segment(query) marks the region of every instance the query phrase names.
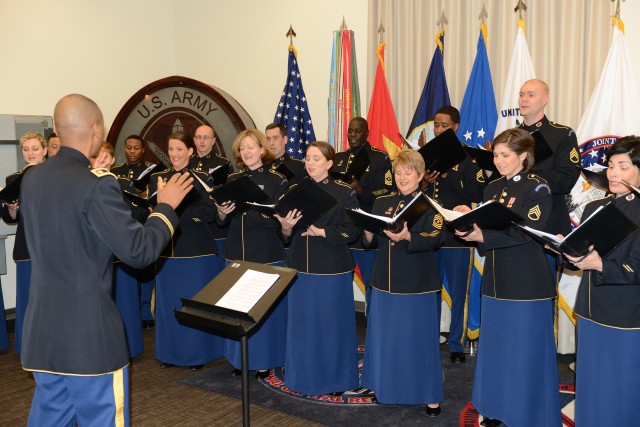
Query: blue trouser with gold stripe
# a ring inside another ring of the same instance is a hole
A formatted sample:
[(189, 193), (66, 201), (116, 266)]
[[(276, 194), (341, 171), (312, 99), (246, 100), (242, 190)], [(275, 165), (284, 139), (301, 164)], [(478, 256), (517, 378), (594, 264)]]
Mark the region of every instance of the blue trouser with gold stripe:
[(28, 427), (53, 426), (73, 426), (77, 424), (83, 427), (129, 426), (130, 419), (129, 396), (129, 368), (127, 366), (114, 372), (100, 375), (69, 375), (38, 372), (34, 372), (36, 386), (28, 421)]

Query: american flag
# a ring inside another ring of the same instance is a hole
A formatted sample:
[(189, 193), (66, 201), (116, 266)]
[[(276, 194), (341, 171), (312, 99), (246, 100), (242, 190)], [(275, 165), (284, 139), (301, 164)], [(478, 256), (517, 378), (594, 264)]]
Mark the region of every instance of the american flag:
[(297, 60), (295, 49), (290, 46), (288, 61), (288, 72), (286, 82), (277, 109), (273, 122), (283, 124), (287, 129), (287, 136), (288, 138), (286, 150), (291, 157), (300, 159), (304, 158), (308, 143), (316, 141), (312, 121), (310, 115), (306, 97), (304, 92)]

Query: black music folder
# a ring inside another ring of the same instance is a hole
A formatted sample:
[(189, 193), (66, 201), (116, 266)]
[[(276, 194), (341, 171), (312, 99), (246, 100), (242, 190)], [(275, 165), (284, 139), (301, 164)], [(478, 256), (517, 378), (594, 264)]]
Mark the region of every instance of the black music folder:
[(218, 186), (226, 184), (227, 180), (230, 170), (230, 163), (226, 162), (214, 168), (208, 172), (211, 177), (213, 181), (213, 186)]
[(122, 192), (126, 199), (135, 205), (145, 208), (152, 207), (157, 204), (157, 192), (148, 198), (141, 197), (138, 195), (128, 191), (122, 189)]
[(237, 204), (240, 202), (247, 202), (264, 203), (269, 200), (269, 196), (246, 174), (241, 177), (211, 190), (211, 195), (217, 204), (223, 204), (227, 202), (234, 202)]
[(158, 168), (162, 164), (152, 164), (139, 174), (138, 177), (133, 178), (133, 183), (134, 187), (140, 190), (144, 191), (147, 187), (149, 183), (151, 176), (154, 172), (158, 172), (162, 170), (162, 168)]
[(22, 170), (11, 175), (7, 176), (6, 185), (0, 192), (0, 201), (9, 204), (14, 203), (19, 200), (19, 198), (21, 183), (24, 173), (29, 167), (33, 166), (33, 164), (27, 164)]
[(349, 183), (354, 179), (358, 181), (366, 171), (370, 164), (370, 159), (365, 147), (363, 146), (353, 159), (344, 172), (340, 172), (332, 169), (329, 172), (332, 177), (343, 181)]
[(389, 217), (368, 213), (359, 209), (346, 209), (347, 214), (350, 218), (354, 225), (364, 230), (383, 235), (385, 230), (397, 233), (402, 230), (405, 221), (409, 230), (431, 207), (423, 193), (419, 192), (398, 214), (393, 217)]
[(434, 138), (417, 151), (423, 156), (425, 163), (425, 169), (428, 171), (437, 171), (441, 173), (446, 173), (447, 171), (461, 162), (467, 157), (465, 150), (452, 129), (448, 129)]
[(268, 205), (250, 202), (245, 202), (249, 207), (260, 212), (267, 216), (271, 217), (276, 213), (284, 217), (291, 210), (296, 209), (303, 215), (296, 225), (296, 228), (305, 229), (314, 223), (334, 206), (337, 204), (337, 200), (323, 189), (310, 177), (305, 177), (302, 181), (291, 189), (275, 204)]
[[(259, 324), (264, 320), (295, 278), (297, 270), (289, 268), (238, 260), (234, 260), (191, 299), (181, 298), (183, 306), (180, 310), (174, 309), (174, 313), (181, 324), (195, 328), (204, 329), (226, 338), (237, 339), (248, 334)], [(274, 275), (268, 278), (263, 279), (264, 275)], [(247, 283), (247, 279), (252, 280), (254, 283)], [(260, 289), (265, 292), (260, 296)], [(256, 297), (258, 302), (253, 303)]]
[(464, 145), (462, 146), (467, 154), (481, 169), (489, 171), (493, 171), (497, 172), (497, 169), (494, 163), (493, 151)]
[(535, 240), (564, 254), (574, 257), (586, 256), (589, 252), (589, 248), (592, 244), (603, 259), (624, 241), (638, 230), (636, 224), (611, 203), (599, 208), (563, 239), (559, 239), (557, 236), (537, 230), (527, 226), (516, 225)]
[(608, 179), (606, 175), (606, 167), (603, 172), (598, 172), (587, 169), (586, 168), (578, 167), (583, 175), (585, 179), (593, 185), (605, 191), (609, 191), (609, 186)]
[(535, 142), (534, 147), (534, 154), (535, 164), (537, 165), (552, 157), (553, 151), (546, 140), (538, 129), (534, 131), (530, 133), (533, 138)]
[(295, 177), (295, 173), (283, 162), (281, 162), (275, 169), (275, 171), (281, 174), (286, 177), (290, 183), (291, 179)]
[(459, 212), (443, 208), (437, 201), (426, 196), (428, 201), (438, 213), (442, 215), (449, 228), (461, 231), (466, 231), (472, 229), (475, 222), (480, 229), (497, 230), (504, 230), (509, 228), (515, 223), (519, 223), (525, 221), (522, 217), (511, 209), (500, 203), (491, 201), (481, 204), (469, 212), (463, 214)]

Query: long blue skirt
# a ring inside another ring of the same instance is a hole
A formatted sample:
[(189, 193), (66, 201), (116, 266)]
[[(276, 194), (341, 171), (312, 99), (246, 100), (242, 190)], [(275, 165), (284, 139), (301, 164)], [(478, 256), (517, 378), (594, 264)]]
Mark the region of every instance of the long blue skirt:
[(223, 271), (226, 266), (226, 262), (224, 258), (225, 248), (227, 240), (226, 238), (222, 239), (216, 239), (215, 242), (217, 249), (216, 262), (218, 265), (219, 271)]
[(422, 404), (443, 402), (443, 379), (439, 343), (439, 321), (437, 306), (440, 299), (436, 292), (421, 294), (392, 294), (372, 289), (370, 314), (367, 320), (367, 332), (362, 377), (362, 386), (374, 390), (378, 402), (388, 404)]
[(0, 311), (1, 309), (0, 316), (0, 352), (4, 351), (8, 349), (10, 345), (9, 341), (7, 328), (6, 323), (5, 309), (3, 297), (2, 293), (1, 282), (0, 285)]
[(357, 343), (353, 286), (353, 272), (332, 275), (318, 275), (299, 273), (289, 292), (288, 308), (289, 316), (287, 330), (286, 363), (285, 383), (291, 390), (310, 395), (316, 395), (350, 390), (358, 387), (358, 376)]
[[(277, 367), (284, 366), (285, 360), (286, 343), (288, 294), (286, 292), (264, 321), (256, 330), (252, 331), (248, 338), (248, 361), (250, 370), (266, 370)], [(239, 341), (231, 339), (225, 339), (224, 355), (231, 364), (237, 369), (241, 369), (241, 347)], [(283, 262), (278, 262), (270, 265), (283, 266)], [(231, 261), (226, 261), (227, 264)]]
[(114, 280), (113, 296), (123, 321), (130, 355), (131, 358), (135, 357), (143, 352), (144, 348), (142, 333), (140, 305), (138, 290), (138, 278), (139, 270), (117, 261), (114, 265), (113, 281)]
[(15, 321), (14, 351), (17, 353), (21, 353), (21, 349), (23, 326), (24, 320), (29, 298), (30, 283), (31, 275), (31, 260), (16, 261), (16, 298)]
[(370, 279), (377, 254), (377, 250), (352, 249), (351, 252), (354, 263), (360, 270), (364, 284), (365, 292), (365, 300), (366, 304), (365, 309), (365, 316), (369, 316), (369, 311), (371, 292)]
[(136, 275), (138, 282), (138, 287), (140, 292), (139, 296), (140, 304), (141, 320), (154, 320), (152, 312), (152, 300), (153, 290), (155, 286), (155, 269), (153, 265), (143, 269), (136, 270)]
[(553, 427), (562, 426), (553, 318), (554, 301), (550, 299), (531, 301), (500, 300), (483, 296), (481, 311), (482, 315), (481, 319), (482, 329), (479, 340), (472, 395), (472, 403), (482, 416), (500, 420), (508, 426), (529, 427)]
[(162, 362), (182, 366), (189, 366), (205, 364), (223, 355), (223, 339), (213, 334), (179, 324), (172, 308), (182, 308), (181, 298), (191, 298), (209, 283), (219, 273), (215, 257), (210, 255), (193, 258), (161, 258), (156, 265), (156, 296), (155, 300), (156, 332), (155, 350), (157, 359)]
[(640, 391), (640, 372), (638, 368), (638, 351), (640, 347), (640, 330), (624, 330), (607, 327), (583, 318), (578, 318), (578, 343), (576, 369), (576, 395), (575, 418), (576, 426), (627, 426), (638, 425), (638, 406)]

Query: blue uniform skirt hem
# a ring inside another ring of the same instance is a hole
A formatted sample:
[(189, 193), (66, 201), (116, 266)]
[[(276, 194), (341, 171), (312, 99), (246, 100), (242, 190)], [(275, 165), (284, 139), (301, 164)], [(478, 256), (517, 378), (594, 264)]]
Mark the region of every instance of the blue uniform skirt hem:
[(371, 308), (367, 324), (367, 332), (362, 377), (362, 386), (375, 391), (378, 402), (388, 404), (423, 404), (444, 402), (443, 377), (441, 363), (439, 339), (438, 294), (435, 292), (423, 294), (392, 294), (372, 288)]
[(183, 307), (180, 298), (191, 298), (210, 282), (219, 272), (215, 256), (203, 256), (194, 258), (164, 258), (157, 262), (155, 311), (156, 317), (156, 340), (155, 347), (157, 359), (162, 362), (182, 366), (189, 366), (205, 364), (223, 355), (223, 339), (213, 334), (179, 324), (172, 309)]
[(638, 424), (638, 396), (640, 392), (640, 372), (638, 368), (637, 353), (640, 348), (640, 330), (625, 330), (608, 327), (583, 318), (578, 318), (578, 343), (576, 369), (576, 393), (575, 420), (577, 426), (629, 426)]
[(317, 275), (298, 273), (297, 279), (290, 288), (288, 298), (288, 315), (285, 383), (292, 390), (309, 395), (314, 395), (351, 390), (358, 386), (358, 377), (357, 344), (353, 287), (353, 272), (332, 275)]
[(553, 317), (554, 303), (552, 299), (533, 301), (500, 300), (483, 296), (482, 301), (482, 329), (479, 341), (472, 394), (472, 403), (483, 416), (500, 420), (505, 424), (511, 426), (535, 427), (544, 426), (562, 426)]
[(21, 354), (22, 335), (25, 316), (29, 298), (31, 275), (32, 264), (31, 260), (16, 261), (16, 307), (15, 311), (14, 338), (14, 351)]
[(135, 357), (143, 352), (144, 348), (142, 333), (140, 303), (138, 291), (138, 270), (122, 263), (114, 263), (114, 300), (122, 318), (126, 336), (129, 352), (131, 358)]
[[(263, 322), (248, 336), (249, 370), (265, 370), (274, 368), (284, 366), (285, 360), (287, 317), (287, 301), (288, 295), (285, 293)], [(241, 369), (241, 347), (239, 341), (231, 339), (224, 339), (224, 355), (231, 364), (237, 369)], [(278, 262), (270, 265), (283, 266), (284, 262)], [(227, 265), (231, 261), (226, 261)]]

